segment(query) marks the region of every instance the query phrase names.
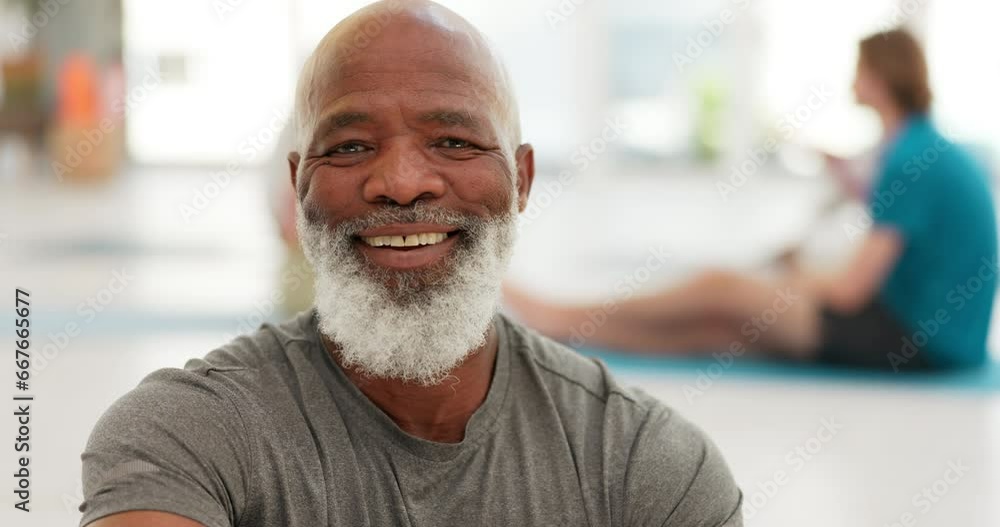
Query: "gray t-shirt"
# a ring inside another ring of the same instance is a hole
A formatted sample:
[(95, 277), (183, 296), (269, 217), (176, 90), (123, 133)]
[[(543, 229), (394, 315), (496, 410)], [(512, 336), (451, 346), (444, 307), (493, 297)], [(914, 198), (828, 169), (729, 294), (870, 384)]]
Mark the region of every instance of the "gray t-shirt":
[(644, 392), (619, 386), (602, 363), (585, 357), (497, 315), (499, 350), (487, 398), (469, 420), (462, 443), (433, 443), (407, 434), (355, 387), (321, 345), (314, 310), (281, 325), (263, 327), (177, 369), (156, 370), (116, 403), (99, 420), (82, 455), (85, 499), (81, 526), (113, 513), (131, 510), (160, 510), (182, 515), (210, 527), (237, 526), (373, 526), (445, 527), (450, 526), (740, 526), (742, 497), (720, 453), (699, 429)]

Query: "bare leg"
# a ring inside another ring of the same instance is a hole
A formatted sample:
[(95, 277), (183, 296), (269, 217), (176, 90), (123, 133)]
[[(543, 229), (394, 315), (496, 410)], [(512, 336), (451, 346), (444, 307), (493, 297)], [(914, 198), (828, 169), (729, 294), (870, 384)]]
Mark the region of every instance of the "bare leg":
[(819, 338), (819, 321), (815, 299), (805, 287), (799, 287), (796, 280), (762, 281), (731, 273), (712, 272), (674, 289), (643, 296), (584, 306), (566, 306), (539, 301), (526, 293), (510, 287), (505, 287), (505, 301), (526, 323), (555, 338), (568, 341), (579, 340), (594, 344), (621, 348), (672, 351), (717, 350), (739, 339), (752, 348), (780, 350), (795, 358), (807, 358), (816, 348)]
[(735, 329), (731, 322), (719, 320), (703, 320), (671, 325), (650, 323), (628, 323), (617, 318), (614, 322), (610, 317), (605, 324), (583, 323), (573, 329), (574, 333), (567, 340), (574, 345), (591, 345), (641, 352), (652, 352), (676, 354), (691, 354), (728, 349), (733, 342), (745, 339)]

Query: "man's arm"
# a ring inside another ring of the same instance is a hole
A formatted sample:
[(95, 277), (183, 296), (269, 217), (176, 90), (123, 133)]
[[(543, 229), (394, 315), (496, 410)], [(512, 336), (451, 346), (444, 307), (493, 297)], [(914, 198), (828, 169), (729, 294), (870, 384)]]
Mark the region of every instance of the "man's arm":
[(866, 198), (868, 189), (861, 176), (851, 160), (824, 152), (823, 156), (826, 162), (829, 173), (839, 185), (844, 194), (855, 200), (863, 202)]
[(206, 527), (201, 524), (191, 519), (173, 514), (156, 511), (132, 511), (112, 515), (98, 520), (89, 524), (87, 527)]
[(830, 278), (819, 279), (823, 282), (816, 288), (821, 299), (834, 310), (843, 313), (850, 313), (860, 309), (875, 297), (900, 258), (905, 243), (898, 231), (890, 227), (875, 226), (847, 267)]
[(876, 177), (872, 195), (878, 198), (868, 207), (873, 224), (870, 233), (847, 269), (828, 283), (824, 297), (834, 310), (849, 313), (874, 299), (905, 251), (907, 245), (926, 238), (934, 202), (938, 199), (936, 182), (947, 178), (925, 177), (918, 181), (907, 174), (906, 166), (891, 160)]
[(655, 403), (638, 433), (628, 461), (625, 485), (625, 526), (630, 527), (686, 527), (691, 526), (742, 527), (742, 496), (722, 455), (704, 432), (662, 404)]
[(114, 404), (95, 426), (82, 457), (84, 497), (81, 525), (117, 526), (143, 525), (229, 527), (237, 521), (246, 503), (252, 471), (252, 449), (246, 427), (222, 380), (214, 376), (184, 370), (168, 369), (154, 373)]

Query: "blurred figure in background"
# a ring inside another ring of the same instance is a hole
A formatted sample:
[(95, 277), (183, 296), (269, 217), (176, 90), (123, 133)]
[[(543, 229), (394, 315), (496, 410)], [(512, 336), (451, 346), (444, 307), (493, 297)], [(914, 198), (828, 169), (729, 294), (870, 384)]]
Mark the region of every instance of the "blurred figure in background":
[(842, 177), (849, 194), (866, 195), (869, 215), (844, 228), (849, 238), (861, 243), (848, 267), (831, 276), (817, 276), (794, 265), (786, 276), (770, 282), (728, 272), (709, 272), (682, 286), (613, 305), (558, 305), (541, 300), (510, 285), (505, 288), (505, 303), (528, 324), (557, 339), (566, 340), (597, 311), (609, 313), (586, 343), (617, 349), (679, 353), (713, 351), (729, 348), (738, 356), (743, 346), (797, 360), (894, 371), (940, 369), (981, 365), (987, 359), (986, 341), (998, 273), (996, 218), (986, 172), (966, 152), (941, 135), (928, 117), (932, 98), (923, 49), (913, 36), (900, 29), (870, 36), (861, 42), (854, 89), (858, 102), (877, 111), (885, 132), (872, 186)]
[(280, 135), (274, 152), (265, 167), (265, 174), (268, 179), (268, 195), (271, 211), (281, 239), (284, 243), (284, 258), (277, 282), (281, 285), (280, 317), (287, 317), (312, 307), (314, 298), (314, 273), (311, 265), (305, 257), (300, 244), (296, 226), (295, 192), (288, 179), (288, 152), (296, 150), (294, 126), (286, 126)]

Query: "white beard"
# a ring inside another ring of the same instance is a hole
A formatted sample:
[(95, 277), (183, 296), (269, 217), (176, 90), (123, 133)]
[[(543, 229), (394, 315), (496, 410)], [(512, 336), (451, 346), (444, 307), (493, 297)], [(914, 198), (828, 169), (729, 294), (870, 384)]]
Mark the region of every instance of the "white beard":
[[(452, 370), (485, 342), (488, 329), (499, 307), (501, 283), (510, 258), (517, 232), (517, 201), (512, 195), (510, 212), (485, 220), (424, 206), (386, 208), (366, 217), (344, 222), (335, 229), (329, 229), (323, 221), (310, 222), (301, 206), (297, 206), (297, 227), (303, 251), (316, 271), (315, 298), (320, 331), (336, 344), (340, 363), (370, 377), (398, 379), (427, 386), (441, 383)], [(428, 271), (396, 272), (376, 269), (353, 244), (354, 237), (360, 230), (395, 222), (422, 222), (454, 225), (464, 232), (442, 264)]]

